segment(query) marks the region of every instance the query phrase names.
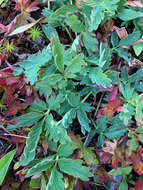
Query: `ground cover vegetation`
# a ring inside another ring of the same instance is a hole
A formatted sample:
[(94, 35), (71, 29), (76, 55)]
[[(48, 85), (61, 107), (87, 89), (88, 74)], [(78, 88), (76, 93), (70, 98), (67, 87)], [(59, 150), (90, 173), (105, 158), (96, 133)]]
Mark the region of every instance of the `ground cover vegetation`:
[(34, 189), (47, 190), (127, 190), (143, 190), (143, 68), (143, 0), (134, 1), (120, 0), (25, 0), (0, 0), (0, 180), (1, 190), (10, 190), (23, 189), (30, 190)]

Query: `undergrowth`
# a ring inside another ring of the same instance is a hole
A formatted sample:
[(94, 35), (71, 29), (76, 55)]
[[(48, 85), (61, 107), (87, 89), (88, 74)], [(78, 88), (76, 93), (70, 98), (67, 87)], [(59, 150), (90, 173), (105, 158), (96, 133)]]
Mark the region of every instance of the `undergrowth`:
[(0, 143), (9, 143), (4, 152), (0, 152), (0, 184), (2, 190), (29, 189), (52, 190), (69, 190), (96, 189), (143, 190), (143, 185), (143, 79), (143, 64), (142, 60), (143, 42), (143, 20), (143, 1), (109, 0), (58, 0), (54, 1), (36, 0), (14, 0), (10, 1), (0, 0), (0, 23), (0, 93)]

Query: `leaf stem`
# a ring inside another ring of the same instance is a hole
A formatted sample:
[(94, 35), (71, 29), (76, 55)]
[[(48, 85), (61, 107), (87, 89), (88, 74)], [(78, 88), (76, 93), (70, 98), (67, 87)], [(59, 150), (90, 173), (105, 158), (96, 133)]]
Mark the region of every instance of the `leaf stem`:
[(48, 8), (50, 11), (50, 0), (48, 0)]
[(84, 103), (87, 99), (92, 93), (92, 91), (90, 91), (81, 102)]
[(103, 93), (102, 94), (98, 103), (94, 116), (95, 117), (98, 111), (101, 104), (101, 102), (105, 94), (105, 92)]
[(73, 42), (74, 41), (70, 32), (67, 28), (66, 26), (65, 28), (69, 36), (71, 41)]

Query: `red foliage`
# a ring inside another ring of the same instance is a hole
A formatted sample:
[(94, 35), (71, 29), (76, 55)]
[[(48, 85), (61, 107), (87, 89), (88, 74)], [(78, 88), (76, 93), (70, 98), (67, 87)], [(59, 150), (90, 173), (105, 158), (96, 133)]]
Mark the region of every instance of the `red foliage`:
[(104, 107), (100, 109), (97, 115), (97, 117), (101, 117), (105, 115), (106, 115), (110, 118), (112, 118), (114, 113), (116, 112), (114, 111), (120, 111), (118, 112), (122, 111), (122, 106), (120, 106), (121, 103), (119, 97), (118, 91), (118, 87), (114, 87), (112, 91), (111, 91), (109, 95), (108, 104)]
[(136, 180), (135, 186), (135, 190), (142, 190), (143, 188), (143, 180), (138, 180), (137, 182)]
[(109, 161), (111, 160), (112, 155), (110, 153), (106, 152), (100, 152), (98, 153), (100, 158), (100, 161), (102, 164), (106, 164), (110, 162)]

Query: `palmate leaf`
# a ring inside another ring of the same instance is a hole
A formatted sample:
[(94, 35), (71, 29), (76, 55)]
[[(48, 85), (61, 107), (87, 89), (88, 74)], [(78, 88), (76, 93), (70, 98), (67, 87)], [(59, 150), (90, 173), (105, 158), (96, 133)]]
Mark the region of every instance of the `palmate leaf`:
[(64, 145), (60, 145), (57, 150), (57, 154), (61, 157), (68, 157), (72, 155), (74, 150), (77, 148), (74, 146), (69, 145), (71, 144), (62, 144)]
[(89, 125), (90, 121), (87, 116), (86, 112), (84, 111), (80, 108), (77, 112), (77, 117), (79, 122), (81, 126), (81, 130), (83, 134), (85, 134), (87, 130), (88, 133), (90, 130), (90, 126)]
[(67, 78), (69, 74), (71, 73), (74, 74), (72, 73), (77, 73), (81, 71), (82, 69), (82, 67), (83, 69), (86, 64), (83, 59), (83, 55), (81, 54), (77, 55), (72, 59), (72, 60), (70, 65), (68, 65), (65, 71), (67, 75)]
[(142, 34), (138, 31), (134, 32), (122, 38), (119, 43), (118, 46), (126, 46), (140, 39), (141, 35)]
[(56, 84), (60, 81), (61, 81), (62, 77), (60, 74), (54, 74), (50, 75), (46, 77), (42, 80), (37, 82), (36, 85), (36, 89), (39, 90), (40, 94), (44, 94), (47, 95), (51, 93), (52, 92), (52, 88), (54, 88)]
[(68, 128), (72, 123), (73, 119), (75, 119), (76, 115), (76, 110), (73, 108), (71, 109), (66, 113), (62, 119), (62, 125), (66, 128)]
[(7, 172), (9, 166), (16, 152), (16, 150), (13, 150), (9, 152), (0, 159), (0, 185), (2, 185), (2, 183)]
[(87, 167), (83, 166), (82, 165), (82, 161), (80, 160), (75, 160), (63, 158), (62, 158), (58, 160), (58, 164), (61, 171), (63, 171), (63, 172), (73, 176), (81, 179), (82, 180), (87, 181), (89, 177), (92, 177), (93, 176), (92, 173), (90, 173)]
[(48, 105), (48, 109), (57, 111), (60, 107), (60, 106), (64, 101), (65, 99), (64, 94), (60, 93), (57, 95), (57, 96), (53, 94), (48, 98), (47, 99), (46, 101)]
[(103, 20), (104, 16), (104, 9), (102, 5), (98, 5), (97, 7), (92, 9), (90, 17), (89, 26), (89, 32), (92, 32), (93, 30), (97, 30), (98, 27), (102, 20)]
[(126, 167), (123, 168), (119, 167), (117, 168), (119, 169), (113, 169), (108, 173), (111, 175), (126, 175), (130, 174), (130, 173), (132, 169), (132, 167), (130, 166)]
[[(20, 62), (18, 66), (23, 70), (20, 70), (20, 72), (24, 72), (24, 73), (27, 77), (30, 82), (31, 86), (32, 85), (37, 81), (37, 74), (40, 69), (40, 67), (47, 63), (51, 60), (52, 56), (50, 46), (48, 46), (45, 48), (41, 51), (40, 50), (36, 56), (35, 54), (29, 55), (28, 59), (22, 62)], [(16, 67), (14, 74), (17, 75), (21, 74), (18, 71)]]
[[(73, 93), (72, 93), (67, 97), (68, 99), (68, 101), (70, 105), (74, 107), (75, 108), (72, 108), (67, 112), (66, 113), (61, 121), (62, 125), (66, 128), (67, 128), (72, 124), (73, 118), (74, 120), (77, 115), (77, 117), (79, 122), (81, 126), (81, 130), (83, 134), (85, 134), (87, 130), (88, 132), (90, 131), (90, 127), (89, 125), (90, 121), (87, 116), (86, 112), (90, 112), (92, 109), (92, 107), (87, 103), (82, 103), (80, 100), (80, 96), (78, 96)], [(78, 106), (78, 110), (77, 108)]]
[(55, 142), (60, 142), (61, 144), (65, 144), (71, 142), (71, 140), (69, 136), (68, 137), (67, 132), (65, 128), (59, 123), (58, 123), (55, 121), (54, 120), (52, 115), (47, 115), (46, 120), (45, 128), (46, 134), (46, 136), (49, 136), (49, 139), (54, 141)]
[(34, 112), (30, 112), (20, 116), (14, 118), (13, 121), (18, 121), (18, 123), (14, 125), (10, 125), (12, 124), (8, 125), (7, 129), (8, 128), (9, 130), (13, 130), (20, 127), (29, 126), (33, 125), (35, 123), (40, 120), (41, 117), (42, 119), (43, 115), (44, 114), (36, 112), (32, 111)]
[(79, 33), (84, 31), (84, 26), (81, 22), (76, 15), (72, 15), (68, 16), (66, 20), (66, 24), (69, 25), (74, 32), (78, 32)]
[(43, 121), (42, 121), (38, 123), (33, 127), (32, 128), (28, 136), (28, 138), (26, 142), (26, 146), (25, 147), (22, 155), (20, 159), (20, 165), (24, 166), (28, 164), (28, 163), (34, 159), (35, 155), (35, 153), (38, 141), (40, 137), (40, 135), (42, 131), (42, 129)]
[(38, 101), (36, 100), (31, 104), (30, 109), (32, 111), (39, 111), (37, 112), (42, 111), (43, 111), (47, 110), (47, 106), (45, 102), (41, 100)]
[(115, 14), (116, 9), (117, 11), (118, 3), (121, 1), (119, 0), (114, 0), (112, 1), (108, 0), (104, 0), (104, 6), (105, 10), (109, 10), (107, 11), (111, 12), (112, 15)]
[(95, 68), (91, 68), (89, 73), (89, 77), (93, 83), (97, 83), (95, 84), (100, 85), (104, 87), (110, 86), (111, 82), (111, 80), (105, 75), (107, 74), (104, 74), (101, 68), (97, 67)]
[(107, 132), (104, 132), (104, 134), (107, 138), (111, 139), (115, 138), (119, 138), (124, 135), (127, 131), (127, 129), (126, 128), (122, 129), (119, 129), (115, 130), (117, 129), (112, 129), (112, 126), (111, 129), (107, 130)]
[(57, 169), (55, 165), (54, 168), (52, 170), (49, 180), (48, 184), (46, 188), (46, 190), (64, 190), (65, 188), (64, 189), (64, 184), (63, 179), (62, 181), (63, 176)]
[(77, 12), (77, 7), (73, 5), (67, 5), (63, 6), (58, 9), (51, 15), (51, 19), (59, 20), (60, 18), (65, 17), (66, 14), (69, 13), (67, 14), (71, 13), (71, 14), (75, 12), (76, 10)]
[(122, 20), (124, 21), (128, 21), (133, 20), (140, 17), (143, 17), (143, 13), (141, 12), (130, 9), (125, 8), (123, 9), (118, 13), (118, 17)]
[(97, 47), (98, 43), (97, 39), (95, 37), (91, 37), (93, 36), (89, 33), (88, 32), (84, 32), (83, 35), (83, 41), (85, 48), (86, 48), (89, 55), (93, 53), (91, 52), (93, 52), (97, 51)]
[(26, 175), (26, 177), (29, 177), (34, 175), (39, 174), (43, 171), (45, 171), (51, 167), (52, 167), (53, 163), (54, 163), (55, 155), (51, 156), (48, 156), (48, 157), (41, 160), (39, 161), (41, 162), (39, 162), (35, 165), (29, 169)]
[(61, 43), (60, 42), (58, 37), (56, 35), (53, 39), (52, 43), (53, 45), (52, 46), (52, 50), (55, 62), (56, 65), (58, 70), (61, 72), (65, 71), (64, 70), (64, 49)]

